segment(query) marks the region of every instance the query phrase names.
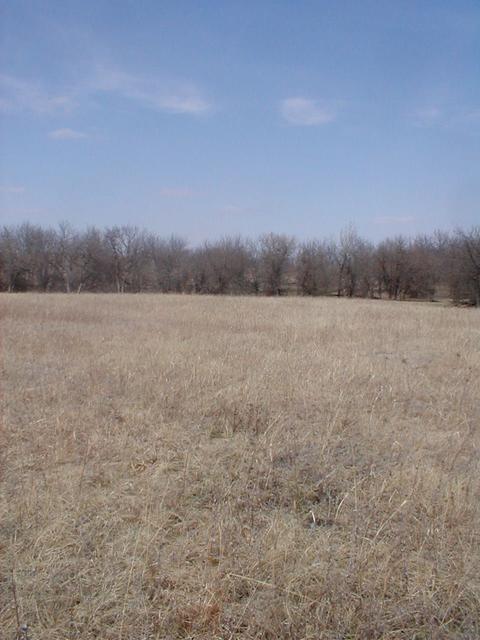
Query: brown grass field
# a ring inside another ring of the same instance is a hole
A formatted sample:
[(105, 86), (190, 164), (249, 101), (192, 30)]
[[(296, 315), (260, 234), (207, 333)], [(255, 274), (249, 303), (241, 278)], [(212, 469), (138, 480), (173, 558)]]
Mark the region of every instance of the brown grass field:
[(2, 397), (0, 539), (0, 637), (15, 640), (19, 625), (29, 624), (17, 637), (31, 640), (90, 639), (146, 640), (151, 639), (443, 639), (480, 637), (480, 312), (432, 304), (333, 299), (200, 297), (156, 295), (2, 295), (1, 300)]

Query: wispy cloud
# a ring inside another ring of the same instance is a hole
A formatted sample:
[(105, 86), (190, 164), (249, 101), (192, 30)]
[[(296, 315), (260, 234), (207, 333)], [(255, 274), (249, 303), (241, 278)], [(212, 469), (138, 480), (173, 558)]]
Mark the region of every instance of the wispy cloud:
[(385, 225), (398, 225), (409, 224), (415, 222), (415, 218), (412, 216), (380, 216), (374, 219), (374, 224)]
[(68, 128), (57, 129), (52, 131), (48, 134), (51, 139), (58, 140), (76, 140), (86, 138), (87, 134), (79, 131)]
[(232, 215), (239, 215), (245, 213), (246, 209), (244, 207), (233, 205), (224, 205), (220, 210), (221, 214)]
[(477, 108), (465, 108), (459, 113), (455, 116), (454, 122), (460, 122), (465, 125), (470, 126), (476, 126), (480, 124), (480, 108), (476, 107)]
[(171, 198), (185, 198), (193, 196), (193, 191), (188, 188), (164, 187), (160, 189), (160, 195), (164, 197)]
[(238, 217), (256, 215), (260, 215), (260, 210), (254, 207), (250, 206), (243, 206), (231, 204), (227, 204), (219, 209), (219, 214), (229, 217)]
[(92, 94), (105, 93), (111, 93), (137, 102), (148, 108), (176, 114), (201, 115), (212, 111), (212, 104), (193, 83), (164, 81), (155, 78), (135, 75), (110, 67), (98, 66), (86, 85), (86, 90)]
[(410, 116), (415, 126), (433, 128), (431, 127), (451, 129), (455, 129), (476, 126), (480, 123), (480, 109), (477, 107), (450, 105), (440, 107), (436, 105), (419, 108), (413, 111)]
[(167, 113), (193, 115), (203, 115), (212, 111), (213, 105), (193, 83), (181, 81), (169, 81), (157, 78), (131, 74), (111, 67), (97, 65), (88, 76), (67, 90), (54, 92), (46, 89), (40, 82), (18, 78), (8, 75), (0, 75), (0, 111), (7, 112), (25, 111), (42, 115), (52, 115), (69, 112), (90, 100), (100, 98), (102, 94), (109, 94), (129, 100), (147, 108)]
[(26, 111), (42, 115), (49, 115), (61, 112), (65, 113), (69, 111), (73, 108), (74, 104), (72, 97), (65, 93), (58, 93), (47, 90), (35, 81), (19, 79), (9, 75), (0, 74), (0, 110), (4, 112), (9, 112)]
[(0, 205), (0, 217), (3, 225), (12, 225), (16, 226), (27, 221), (34, 224), (44, 225), (49, 214), (49, 210), (38, 207), (13, 207), (9, 205)]
[(281, 101), (280, 106), (280, 111), (283, 118), (290, 124), (298, 126), (315, 126), (328, 124), (336, 119), (336, 112), (329, 106), (319, 101), (308, 99), (304, 97), (290, 97)]
[(414, 122), (417, 126), (431, 126), (438, 123), (442, 121), (444, 114), (440, 108), (436, 106), (427, 106), (415, 110), (412, 115)]
[(0, 193), (5, 194), (21, 194), (25, 192), (25, 187), (23, 186), (4, 185), (0, 185)]

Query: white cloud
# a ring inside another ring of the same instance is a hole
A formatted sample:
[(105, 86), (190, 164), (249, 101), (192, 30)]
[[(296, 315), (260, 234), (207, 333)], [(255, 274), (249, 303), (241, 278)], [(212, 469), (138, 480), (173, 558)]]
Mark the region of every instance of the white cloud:
[(325, 125), (335, 120), (336, 115), (332, 108), (320, 102), (302, 97), (290, 97), (282, 101), (280, 105), (280, 112), (284, 119), (290, 124), (300, 126), (308, 126)]
[(408, 224), (413, 223), (416, 219), (412, 216), (380, 216), (374, 219), (374, 223), (383, 225), (387, 225)]
[(0, 74), (0, 110), (6, 112), (27, 111), (42, 115), (49, 115), (61, 112), (68, 112), (75, 106), (71, 96), (64, 94), (58, 94), (48, 91), (38, 83), (34, 81), (18, 79), (8, 75)]
[(57, 129), (52, 131), (48, 134), (50, 138), (57, 140), (75, 140), (82, 139), (88, 136), (84, 133), (68, 128), (63, 128), (61, 129)]
[(0, 185), (0, 193), (7, 194), (20, 194), (25, 192), (25, 187), (23, 186)]

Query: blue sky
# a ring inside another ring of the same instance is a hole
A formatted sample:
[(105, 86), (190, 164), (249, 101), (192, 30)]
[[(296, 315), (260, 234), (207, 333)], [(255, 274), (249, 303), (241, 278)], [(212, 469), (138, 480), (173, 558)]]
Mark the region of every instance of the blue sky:
[(268, 231), (290, 233), (300, 238), (332, 235), (352, 221), (362, 234), (374, 240), (399, 233), (412, 234), (480, 223), (480, 3), (476, 0), (275, 0), (239, 1), (81, 0), (0, 0), (0, 222), (10, 224), (27, 220), (45, 225), (67, 220), (80, 227), (88, 225), (137, 224), (167, 235), (182, 234), (194, 243), (226, 234), (256, 235)]

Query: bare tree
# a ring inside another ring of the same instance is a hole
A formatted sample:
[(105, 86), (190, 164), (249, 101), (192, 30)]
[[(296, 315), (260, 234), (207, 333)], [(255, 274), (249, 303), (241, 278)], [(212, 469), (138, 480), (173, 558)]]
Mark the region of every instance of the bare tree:
[(280, 295), (292, 289), (303, 295), (320, 295), (335, 292), (340, 296), (387, 296), (392, 299), (418, 298), (431, 299), (437, 294), (450, 295), (455, 302), (480, 305), (480, 227), (466, 231), (458, 230), (453, 234), (436, 232), (431, 236), (421, 236), (411, 239), (399, 236), (382, 241), (375, 247), (360, 237), (352, 225), (342, 231), (338, 241), (313, 241), (301, 243), (296, 252), (295, 239), (279, 234), (263, 234), (258, 240), (245, 240), (239, 237), (226, 237), (190, 250), (184, 240), (174, 236), (168, 239), (128, 226), (76, 231), (67, 223), (61, 223), (55, 231), (26, 223), (15, 227), (3, 227), (0, 231), (0, 288), (9, 291), (103, 291), (132, 292), (145, 290), (226, 294), (257, 293)]
[(453, 268), (450, 276), (453, 300), (460, 302), (464, 301), (476, 306), (480, 306), (480, 227), (474, 227), (468, 232), (460, 230), (456, 230), (452, 243), (452, 252), (453, 256), (452, 265)]
[(151, 233), (146, 242), (148, 253), (153, 265), (155, 281), (155, 288), (163, 292), (180, 292), (186, 289), (189, 277), (188, 268), (188, 263), (189, 253), (186, 241), (180, 237), (172, 236), (168, 239), (164, 240), (152, 234)]
[(408, 262), (407, 241), (402, 236), (398, 236), (393, 239), (387, 239), (380, 243), (377, 250), (378, 281), (380, 296), (384, 290), (390, 299), (397, 299), (404, 294), (408, 277)]
[(333, 259), (336, 265), (337, 277), (337, 296), (344, 296), (352, 297), (356, 294), (361, 278), (361, 269), (364, 264), (367, 251), (367, 243), (361, 239), (353, 225), (348, 225), (345, 229), (341, 231), (338, 244), (332, 246), (332, 251)]
[(378, 286), (380, 294), (385, 291), (390, 299), (421, 298), (433, 298), (437, 279), (435, 267), (435, 251), (434, 244), (430, 238), (421, 235), (412, 241), (400, 236), (394, 238), (382, 241), (378, 246), (375, 254)]
[(9, 292), (21, 290), (25, 290), (29, 288), (28, 275), (28, 271), (25, 254), (22, 248), (19, 236), (19, 230), (16, 228), (3, 227), (0, 234), (0, 263), (2, 287)]
[(115, 288), (118, 293), (123, 293), (128, 290), (133, 291), (140, 291), (144, 283), (143, 276), (147, 258), (145, 233), (136, 227), (124, 226), (120, 227), (113, 227), (106, 230), (104, 237), (110, 260), (112, 277), (115, 284)]
[(282, 295), (286, 289), (286, 276), (295, 247), (295, 240), (289, 236), (271, 233), (263, 235), (259, 238), (259, 262), (262, 291), (267, 295)]
[(328, 248), (325, 244), (318, 241), (307, 241), (300, 245), (296, 258), (296, 282), (298, 292), (304, 295), (316, 295), (327, 294), (331, 286), (333, 273), (330, 261)]
[(53, 238), (53, 243), (52, 260), (55, 269), (64, 286), (65, 292), (69, 293), (71, 292), (75, 274), (76, 261), (78, 257), (77, 249), (78, 245), (76, 233), (68, 222), (60, 222)]
[(111, 288), (110, 269), (111, 268), (110, 259), (104, 240), (103, 234), (97, 228), (90, 228), (79, 238), (77, 247), (78, 255), (77, 292), (79, 293), (84, 289), (95, 291), (109, 290)]
[(53, 261), (54, 233), (51, 229), (47, 229), (27, 223), (25, 223), (16, 229), (17, 242), (22, 256), (24, 274), (28, 284), (28, 288), (44, 292), (49, 290), (52, 283), (53, 273)]
[(410, 276), (407, 284), (406, 295), (412, 298), (434, 299), (438, 279), (438, 274), (436, 270), (436, 263), (435, 246), (432, 239), (425, 235), (416, 237), (409, 245), (409, 255), (408, 257), (410, 264), (409, 274)]
[(246, 293), (249, 289), (248, 272), (253, 260), (246, 244), (240, 237), (225, 237), (214, 243), (206, 243), (196, 256), (203, 279), (203, 289), (210, 293), (222, 294), (229, 293)]

